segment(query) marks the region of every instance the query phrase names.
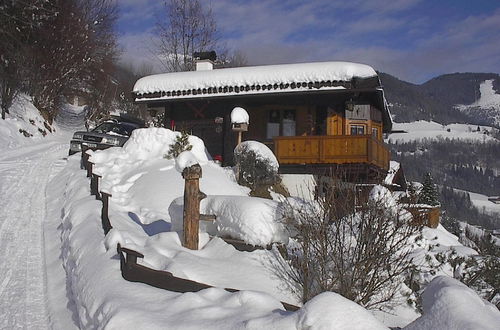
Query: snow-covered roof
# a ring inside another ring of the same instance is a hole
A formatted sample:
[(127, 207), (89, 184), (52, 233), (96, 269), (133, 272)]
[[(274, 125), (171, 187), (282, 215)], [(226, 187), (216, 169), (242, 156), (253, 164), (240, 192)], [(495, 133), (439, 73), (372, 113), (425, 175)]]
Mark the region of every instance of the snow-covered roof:
[(368, 65), (348, 62), (316, 62), (309, 63), (255, 66), (234, 68), (218, 69), (207, 71), (197, 71), (166, 73), (147, 76), (140, 79), (136, 82), (133, 91), (136, 96), (136, 101), (144, 101), (217, 96), (226, 96), (240, 94), (253, 94), (295, 91), (324, 90), (351, 88), (353, 79), (363, 79), (376, 78), (378, 87), (378, 77), (374, 69)]

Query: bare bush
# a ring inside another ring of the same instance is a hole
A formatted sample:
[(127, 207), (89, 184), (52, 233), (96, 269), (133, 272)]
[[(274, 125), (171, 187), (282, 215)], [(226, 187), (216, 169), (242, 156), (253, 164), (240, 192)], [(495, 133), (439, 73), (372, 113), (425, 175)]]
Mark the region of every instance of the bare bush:
[(304, 303), (324, 291), (333, 291), (370, 309), (382, 309), (390, 305), (404, 281), (406, 275), (414, 268), (410, 257), (412, 241), (415, 241), (420, 228), (410, 225), (411, 217), (393, 198), (389, 190), (377, 185), (371, 192), (368, 198), (363, 198), (357, 193), (354, 185), (343, 183), (337, 180), (332, 180), (333, 184), (313, 201), (290, 199), (284, 204), (284, 224), (290, 233), (291, 239), (289, 245), (281, 247), (277, 271), (278, 275), (287, 279), (290, 288)]

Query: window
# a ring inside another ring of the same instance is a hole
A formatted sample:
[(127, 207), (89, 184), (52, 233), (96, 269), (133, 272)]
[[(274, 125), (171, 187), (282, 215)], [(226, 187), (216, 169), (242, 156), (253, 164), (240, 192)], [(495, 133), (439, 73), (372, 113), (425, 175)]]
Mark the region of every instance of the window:
[(280, 136), (280, 114), (278, 110), (273, 110), (269, 112), (269, 117), (267, 125), (267, 131), (266, 135), (267, 139), (271, 139), (276, 136)]
[(363, 125), (350, 125), (350, 134), (353, 135), (364, 135), (365, 133), (365, 126)]
[(296, 134), (295, 110), (285, 110), (282, 122), (282, 135), (285, 136), (295, 136)]
[(374, 127), (373, 129), (372, 127), (372, 136), (373, 138), (378, 139), (378, 128)]
[(282, 135), (285, 136), (296, 136), (296, 111), (292, 109), (290, 110), (272, 110), (269, 112), (269, 116), (267, 124), (266, 135), (266, 139), (272, 139), (273, 137)]

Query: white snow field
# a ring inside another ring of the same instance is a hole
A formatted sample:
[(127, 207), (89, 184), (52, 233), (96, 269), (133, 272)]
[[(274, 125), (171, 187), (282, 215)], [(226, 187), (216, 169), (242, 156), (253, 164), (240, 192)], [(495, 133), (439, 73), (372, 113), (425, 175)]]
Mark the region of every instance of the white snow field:
[[(28, 100), (23, 95), (13, 106), (7, 122), (0, 121), (2, 147), (0, 155), (0, 190), (2, 197), (0, 201), (0, 329), (38, 329), (59, 328), (70, 329), (75, 326), (67, 306), (65, 273), (59, 258), (61, 249), (57, 228), (60, 224), (60, 213), (53, 214), (49, 208), (50, 202), (46, 196), (48, 184), (66, 164), (63, 159), (67, 154), (70, 135), (65, 132), (78, 126), (78, 121), (63, 124), (62, 129), (55, 124), (57, 133), (42, 137), (37, 131), (36, 126), (43, 127), (43, 120)], [(79, 109), (73, 109), (73, 113), (63, 113), (61, 118), (70, 115), (80, 119)], [(29, 139), (18, 132), (19, 127), (35, 135)], [(30, 118), (35, 124), (24, 121)]]
[[(443, 125), (437, 122), (420, 120), (418, 121), (407, 123), (394, 123), (393, 128), (394, 131), (405, 131), (400, 133), (391, 133), (386, 140), (387, 143), (402, 143), (423, 140), (435, 140), (439, 139), (462, 140), (478, 142), (499, 141), (486, 132), (490, 133), (498, 129), (487, 126), (481, 126), (465, 124), (455, 124)], [(481, 130), (477, 130), (478, 126)]]

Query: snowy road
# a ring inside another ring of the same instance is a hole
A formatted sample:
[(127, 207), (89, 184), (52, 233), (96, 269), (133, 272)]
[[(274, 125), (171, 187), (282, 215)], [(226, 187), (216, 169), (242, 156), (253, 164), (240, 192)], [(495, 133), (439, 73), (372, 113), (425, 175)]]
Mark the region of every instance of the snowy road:
[[(47, 270), (45, 240), (47, 224), (47, 210), (46, 189), (49, 182), (64, 165), (68, 149), (69, 133), (58, 133), (57, 135), (34, 142), (30, 145), (11, 150), (4, 150), (0, 155), (0, 323), (0, 329), (49, 329), (61, 323), (56, 320), (53, 309), (54, 299), (67, 304), (67, 298), (60, 299), (48, 289), (47, 275), (57, 274), (57, 270)], [(68, 126), (63, 126), (63, 130), (72, 130)], [(61, 265), (58, 274), (64, 274)], [(54, 264), (49, 258), (50, 265), (54, 268)], [(49, 230), (56, 231), (56, 225)], [(51, 234), (50, 239), (56, 236)]]

